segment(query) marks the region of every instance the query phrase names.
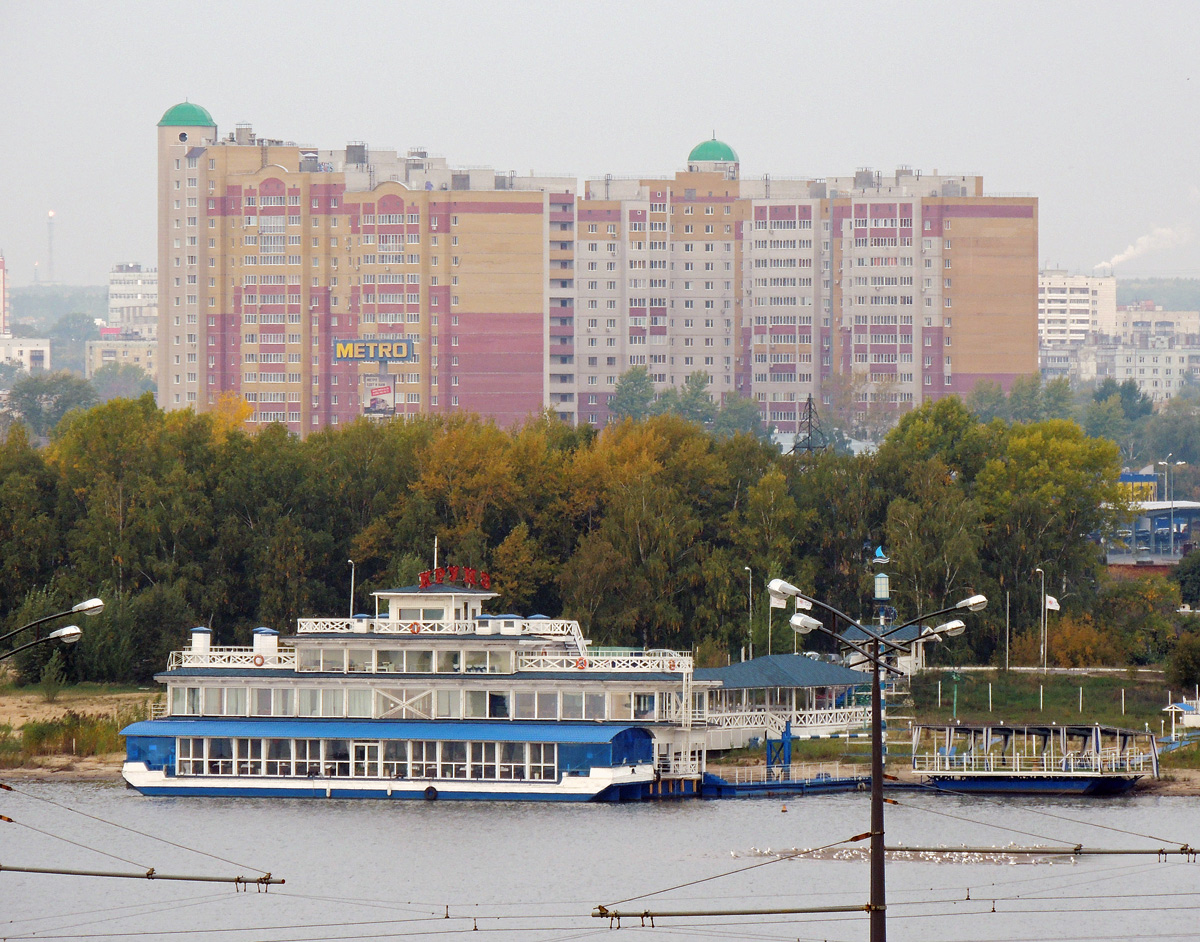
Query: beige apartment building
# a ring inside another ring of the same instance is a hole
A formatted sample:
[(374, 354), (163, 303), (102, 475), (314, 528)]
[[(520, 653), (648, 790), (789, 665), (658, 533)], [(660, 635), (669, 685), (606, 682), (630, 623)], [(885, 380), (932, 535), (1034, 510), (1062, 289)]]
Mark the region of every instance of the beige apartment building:
[(1038, 272), (1038, 327), (1039, 341), (1045, 345), (1079, 344), (1096, 335), (1110, 336), (1118, 332), (1115, 277), (1071, 274), (1063, 270), (1048, 269)]
[(737, 395), (757, 399), (761, 417), (785, 434), (800, 431), (806, 398), (828, 405), (849, 395), (859, 414), (874, 406), (898, 414), (927, 400), (970, 391), (982, 379), (1009, 386), (1016, 377), (1037, 371), (1037, 200), (986, 197), (981, 177), (926, 175), (902, 167), (889, 179), (871, 171), (823, 179), (741, 179), (737, 153), (725, 143), (711, 139), (692, 149), (685, 171), (663, 179), (589, 179), (579, 211), (579, 315), (576, 336), (580, 420), (599, 425), (609, 420), (606, 405), (617, 376), (631, 366), (646, 365), (659, 390), (680, 384), (695, 370), (707, 371), (714, 397)]
[(567, 421), (574, 421), (572, 376), (550, 366), (551, 309), (573, 313), (573, 181), (455, 170), (417, 150), (406, 155), (373, 151), (360, 142), (329, 151), (256, 136), (247, 124), (222, 137), (208, 111), (186, 102), (169, 109), (159, 123), (159, 401), (164, 408), (211, 409), (223, 395), (240, 398), (252, 407), (251, 423), (283, 422), (297, 434), (360, 417), (474, 411), (510, 425), (550, 406)]
[(968, 393), (981, 378), (1004, 384), (1037, 369), (1037, 200), (985, 196), (981, 178), (900, 171), (818, 179), (742, 178), (737, 152), (715, 138), (695, 146), (681, 171), (667, 177), (589, 179), (580, 198), (574, 178), (497, 173), (489, 168), (455, 168), (417, 148), (400, 155), (353, 142), (332, 151), (257, 136), (248, 124), (221, 135), (207, 110), (186, 102), (169, 109), (159, 123), (159, 402), (166, 408), (212, 408), (222, 396), (236, 396), (252, 407), (252, 423), (282, 422), (299, 434), (356, 418), (472, 411), (509, 426), (547, 408), (569, 423), (605, 424), (618, 378), (633, 366), (645, 366), (660, 392), (703, 370), (715, 401), (734, 395), (757, 400), (761, 416), (785, 433), (797, 431), (807, 396), (826, 405), (849, 398), (855, 411), (881, 407), (895, 414), (942, 395)]

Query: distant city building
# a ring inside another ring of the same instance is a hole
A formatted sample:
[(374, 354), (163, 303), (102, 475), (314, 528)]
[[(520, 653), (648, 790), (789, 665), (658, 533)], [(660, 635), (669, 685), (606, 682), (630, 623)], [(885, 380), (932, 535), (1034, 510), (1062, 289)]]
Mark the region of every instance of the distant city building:
[(122, 263), (114, 266), (109, 275), (107, 324), (120, 330), (124, 334), (156, 339), (158, 324), (158, 278), (156, 269), (145, 269), (138, 263)]
[(9, 333), (9, 299), (7, 273), (4, 256), (0, 253), (0, 337), (7, 337)]
[(51, 369), (50, 348), (50, 340), (41, 338), (18, 338), (9, 336), (0, 336), (0, 362), (9, 365), (16, 365), (28, 373), (44, 371)]
[(708, 374), (712, 397), (748, 396), (781, 432), (796, 432), (803, 401), (846, 402), (861, 414), (876, 405), (895, 414), (946, 394), (968, 392), (983, 378), (1009, 385), (1037, 368), (1037, 199), (985, 197), (981, 178), (899, 170), (888, 178), (866, 169), (846, 178), (741, 180), (737, 153), (717, 139), (700, 143), (673, 177), (590, 179), (580, 200), (575, 178), (522, 176), (481, 168), (457, 169), (417, 148), (400, 155), (353, 142), (333, 151), (258, 137), (247, 124), (221, 137), (207, 110), (185, 102), (168, 110), (159, 123), (159, 402), (166, 408), (211, 408), (223, 394), (238, 396), (253, 408), (251, 422), (283, 422), (299, 434), (366, 415), (475, 412), (507, 425), (547, 408), (569, 423), (605, 424), (619, 375), (644, 364), (659, 391), (680, 386), (697, 370)]
[(135, 334), (125, 334), (115, 327), (100, 328), (101, 339), (85, 342), (85, 377), (91, 379), (97, 370), (107, 365), (125, 365), (137, 367), (152, 378), (156, 378), (157, 341)]
[(1040, 343), (1052, 345), (1083, 343), (1098, 334), (1110, 335), (1116, 331), (1117, 321), (1116, 294), (1116, 278), (1111, 276), (1074, 275), (1062, 270), (1040, 270), (1038, 278), (1038, 334)]

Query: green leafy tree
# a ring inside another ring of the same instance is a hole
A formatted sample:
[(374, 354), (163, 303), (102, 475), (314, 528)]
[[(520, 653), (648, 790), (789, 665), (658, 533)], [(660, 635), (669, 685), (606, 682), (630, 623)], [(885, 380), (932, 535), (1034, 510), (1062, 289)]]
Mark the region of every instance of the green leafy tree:
[(1200, 636), (1193, 632), (1188, 632), (1180, 637), (1173, 649), (1167, 663), (1166, 682), (1174, 688), (1191, 688), (1200, 682)]
[(90, 383), (80, 377), (64, 371), (30, 375), (14, 383), (9, 398), (8, 408), (17, 415), (39, 436), (46, 437), (69, 410), (86, 409), (96, 403), (96, 392)]
[(997, 418), (1008, 419), (1008, 401), (1003, 389), (997, 382), (986, 380), (980, 380), (965, 400), (966, 407), (978, 420), (985, 423)]
[(65, 370), (80, 375), (84, 373), (84, 355), (86, 341), (99, 339), (99, 330), (95, 322), (95, 318), (85, 313), (77, 311), (65, 314), (52, 323), (46, 333), (51, 345), (51, 363), (57, 370)]
[(647, 369), (641, 366), (632, 368), (620, 376), (614, 388), (614, 393), (609, 405), (610, 413), (617, 419), (625, 419), (642, 420), (650, 414), (651, 404), (654, 400), (654, 388)]
[(682, 417), (690, 421), (707, 426), (713, 421), (717, 411), (710, 392), (710, 375), (703, 371), (695, 371), (688, 376), (680, 390), (677, 412)]
[(1042, 413), (1046, 419), (1073, 419), (1075, 410), (1075, 397), (1070, 381), (1067, 377), (1057, 377), (1042, 385)]
[(60, 649), (55, 649), (41, 671), (40, 680), (40, 686), (43, 699), (48, 703), (54, 703), (58, 698), (66, 679), (63, 656)]
[(1039, 421), (1046, 417), (1040, 373), (1018, 377), (1014, 380), (1009, 395), (1009, 416), (1014, 423), (1030, 423)]
[(1181, 559), (1177, 566), (1171, 571), (1170, 578), (1179, 585), (1181, 601), (1193, 607), (1200, 607), (1200, 552), (1193, 551)]
[(114, 363), (103, 366), (92, 375), (91, 382), (95, 389), (98, 402), (106, 402), (111, 399), (118, 398), (134, 399), (147, 392), (153, 392), (156, 387), (155, 380), (139, 367), (128, 364), (118, 364)]

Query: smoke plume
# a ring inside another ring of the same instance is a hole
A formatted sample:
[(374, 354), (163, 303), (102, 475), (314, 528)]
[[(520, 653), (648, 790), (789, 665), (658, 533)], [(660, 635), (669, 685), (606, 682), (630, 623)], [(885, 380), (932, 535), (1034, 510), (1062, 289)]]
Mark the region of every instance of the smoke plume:
[(1111, 271), (1114, 267), (1132, 259), (1154, 252), (1175, 247), (1188, 242), (1191, 238), (1191, 231), (1186, 226), (1172, 228), (1162, 227), (1156, 228), (1150, 233), (1140, 237), (1123, 251), (1114, 256), (1109, 260), (1097, 264), (1096, 268), (1107, 268)]

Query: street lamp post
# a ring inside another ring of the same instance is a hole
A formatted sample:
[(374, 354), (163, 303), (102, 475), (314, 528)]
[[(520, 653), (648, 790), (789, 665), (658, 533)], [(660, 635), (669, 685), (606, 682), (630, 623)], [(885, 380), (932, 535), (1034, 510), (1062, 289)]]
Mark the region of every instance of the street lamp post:
[[(74, 614), (96, 615), (104, 609), (104, 602), (98, 598), (91, 598), (74, 606), (67, 610), (42, 617), (0, 636), (0, 644), (18, 634), (41, 625), (52, 620)], [(33, 646), (50, 641), (59, 640), (66, 644), (72, 644), (78, 641), (82, 633), (78, 626), (70, 625), (53, 631), (44, 638), (40, 637), (0, 654), (0, 660), (6, 659)]]
[(748, 629), (749, 659), (753, 661), (753, 641), (752, 626), (753, 604), (753, 593), (752, 589), (753, 579), (752, 569), (748, 566), (743, 566), (744, 570), (748, 573)]
[(1040, 595), (1041, 601), (1040, 608), (1039, 625), (1043, 673), (1046, 673), (1047, 665), (1046, 608), (1045, 577), (1044, 571), (1040, 566), (1034, 570), (1040, 577)]
[(351, 567), (350, 600), (350, 618), (353, 619), (355, 614), (354, 595), (355, 597), (355, 561), (349, 558), (348, 563)]
[[(862, 631), (869, 638), (870, 650), (846, 639), (841, 639), (872, 663), (871, 778), (870, 931), (870, 942), (886, 942), (885, 844), (884, 837), (883, 767), (881, 667), (890, 670), (896, 669), (882, 663), (880, 655), (882, 646), (901, 650), (905, 645), (889, 640), (889, 636), (924, 620), (955, 611), (980, 611), (987, 605), (987, 598), (981, 595), (974, 595), (952, 606), (920, 616), (895, 627), (876, 632), (832, 606), (806, 595), (794, 586), (780, 579), (770, 581), (768, 588), (772, 597), (777, 599), (796, 598), (798, 607), (810, 608), (815, 605)], [(798, 611), (789, 622), (800, 634), (818, 630), (838, 638), (835, 632), (816, 619)], [(929, 634), (957, 636), (965, 630), (965, 623), (956, 619), (931, 630)]]

